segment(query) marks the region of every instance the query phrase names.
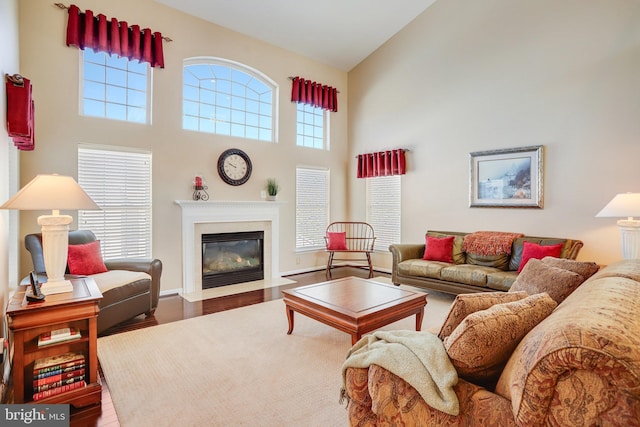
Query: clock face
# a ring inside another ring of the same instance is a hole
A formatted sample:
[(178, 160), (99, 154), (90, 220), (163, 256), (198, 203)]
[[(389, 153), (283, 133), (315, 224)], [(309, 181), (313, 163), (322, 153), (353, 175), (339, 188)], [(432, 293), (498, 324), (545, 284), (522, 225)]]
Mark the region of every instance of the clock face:
[(228, 149), (221, 154), (218, 160), (218, 172), (221, 178), (228, 184), (237, 186), (246, 183), (250, 177), (252, 169), (252, 165), (248, 155), (240, 149)]

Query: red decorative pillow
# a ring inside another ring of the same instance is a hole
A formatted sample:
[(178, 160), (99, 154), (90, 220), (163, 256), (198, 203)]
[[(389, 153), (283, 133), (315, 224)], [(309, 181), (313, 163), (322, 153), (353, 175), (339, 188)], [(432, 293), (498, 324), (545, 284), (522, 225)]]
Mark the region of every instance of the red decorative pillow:
[(454, 236), (445, 237), (441, 238), (426, 236), (425, 251), (423, 257), (424, 260), (438, 261), (450, 263), (453, 263), (453, 252)]
[(523, 251), (520, 266), (519, 264), (518, 272), (522, 271), (529, 259), (533, 258), (537, 259), (541, 259), (548, 256), (559, 258), (560, 256), (563, 244), (561, 242), (560, 244), (544, 246), (529, 242), (525, 241), (523, 244)]
[(327, 250), (347, 250), (346, 239), (346, 232), (327, 232)]
[(100, 241), (97, 240), (90, 243), (74, 245), (69, 245), (68, 250), (68, 263), (69, 273), (75, 275), (88, 275), (106, 272), (107, 269), (102, 259)]

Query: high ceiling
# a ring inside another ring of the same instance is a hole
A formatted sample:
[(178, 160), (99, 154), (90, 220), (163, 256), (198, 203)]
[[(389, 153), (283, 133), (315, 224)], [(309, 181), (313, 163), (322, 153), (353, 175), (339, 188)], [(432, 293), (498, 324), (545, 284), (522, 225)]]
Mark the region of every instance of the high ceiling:
[(345, 71), (349, 71), (435, 2), (435, 0), (317, 0), (313, 1), (297, 0), (155, 0), (155, 1), (238, 32), (264, 41)]

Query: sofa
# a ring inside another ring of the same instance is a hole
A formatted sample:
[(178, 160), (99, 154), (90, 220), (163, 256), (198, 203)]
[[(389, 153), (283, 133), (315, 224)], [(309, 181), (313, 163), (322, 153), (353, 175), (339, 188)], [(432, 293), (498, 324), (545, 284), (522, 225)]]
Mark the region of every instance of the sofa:
[[(67, 264), (67, 277), (82, 276), (92, 277), (95, 281), (103, 296), (99, 304), (100, 310), (97, 323), (98, 334), (102, 333), (113, 326), (142, 314), (151, 317), (158, 305), (162, 267), (162, 262), (157, 259), (127, 259), (102, 261), (101, 253), (97, 253), (98, 262), (102, 267), (99, 273), (93, 274), (72, 274)], [(34, 270), (42, 280), (46, 280), (46, 276), (42, 246), (42, 237), (40, 233), (25, 235), (25, 247), (30, 252)], [(69, 249), (71, 254), (73, 250), (72, 245), (79, 247), (95, 244), (99, 244), (94, 233), (88, 230), (69, 231)]]
[[(447, 317), (438, 334), (458, 375), (457, 382), (453, 387), (460, 406), (457, 415), (441, 412), (428, 405), (415, 388), (388, 370), (373, 364), (367, 368), (346, 368), (345, 388), (348, 399), (348, 418), (351, 426), (403, 425), (408, 426), (602, 426), (640, 426), (640, 260), (624, 260), (601, 269), (585, 280), (576, 281), (576, 275), (557, 260), (551, 260), (553, 265), (544, 265), (546, 258), (526, 266), (516, 283), (518, 291), (457, 295)], [(471, 365), (476, 367), (475, 375), (482, 378), (488, 366), (484, 356), (493, 352), (503, 359), (484, 381), (469, 374)], [(513, 331), (535, 316), (524, 316), (522, 311), (536, 305), (545, 309), (534, 311), (542, 320), (533, 318), (532, 327), (521, 336)], [(493, 314), (495, 320), (496, 313), (509, 313), (501, 319), (519, 319), (506, 332), (499, 324), (489, 322), (488, 312)], [(462, 333), (476, 336), (458, 349), (453, 349)], [(501, 302), (496, 299), (510, 296), (514, 302)], [(502, 347), (507, 341), (512, 341), (509, 348)], [(534, 293), (549, 289), (554, 299), (546, 292)], [(482, 327), (486, 328), (482, 339)]]
[[(392, 282), (396, 285), (403, 284), (453, 294), (475, 292), (508, 291), (516, 279), (523, 259), (525, 245), (552, 247), (562, 244), (558, 257), (575, 260), (584, 243), (580, 240), (561, 238), (526, 236), (519, 233), (493, 232), (478, 232), (472, 233), (444, 231), (427, 231), (424, 244), (393, 244), (388, 248), (392, 254)], [(449, 259), (444, 261), (438, 256), (425, 259), (427, 243), (443, 240), (451, 240), (452, 251)], [(496, 237), (503, 238), (503, 242), (511, 242), (501, 247), (505, 250), (499, 250), (500, 245), (483, 249), (482, 240), (488, 241)], [(471, 238), (467, 236), (476, 237), (474, 246), (476, 253), (465, 250), (465, 243)]]

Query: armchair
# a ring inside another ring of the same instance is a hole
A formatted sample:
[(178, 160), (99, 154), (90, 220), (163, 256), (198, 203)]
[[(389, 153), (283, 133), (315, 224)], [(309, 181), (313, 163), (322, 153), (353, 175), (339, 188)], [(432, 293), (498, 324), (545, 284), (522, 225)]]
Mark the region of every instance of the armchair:
[[(162, 262), (157, 259), (124, 259), (107, 261), (103, 262), (107, 268), (107, 272), (90, 275), (96, 282), (103, 295), (99, 305), (100, 309), (97, 328), (99, 334), (117, 324), (142, 314), (152, 316), (158, 304), (162, 269)], [(25, 235), (25, 246), (31, 255), (34, 271), (39, 275), (46, 275), (44, 263), (41, 233)], [(95, 234), (88, 230), (69, 231), (69, 244), (74, 245), (91, 243), (97, 240)]]

